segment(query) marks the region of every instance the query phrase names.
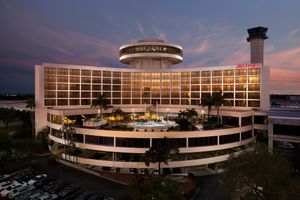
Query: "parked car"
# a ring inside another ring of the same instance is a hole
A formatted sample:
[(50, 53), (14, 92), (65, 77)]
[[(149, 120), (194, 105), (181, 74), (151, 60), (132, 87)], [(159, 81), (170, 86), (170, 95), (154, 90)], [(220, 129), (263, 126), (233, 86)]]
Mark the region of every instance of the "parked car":
[(141, 170), (141, 174), (148, 174), (148, 169), (142, 168)]
[(278, 147), (286, 149), (294, 149), (294, 147), (292, 143), (284, 141), (278, 141), (277, 143)]
[(56, 181), (54, 180), (56, 179), (45, 177), (43, 178), (42, 178), (36, 182), (34, 184), (35, 187), (38, 188), (42, 188), (42, 187), (50, 182)]
[(4, 181), (0, 183), (0, 192), (5, 188), (7, 188), (5, 187), (13, 183), (13, 181), (11, 180), (6, 180), (8, 181)]
[(102, 200), (103, 198), (103, 196), (98, 194), (93, 194), (86, 200)]
[(61, 185), (58, 181), (57, 184), (53, 185), (53, 187), (52, 187), (47, 191), (51, 194), (54, 194), (59, 192), (63, 187), (62, 184)]
[(70, 194), (79, 190), (81, 188), (77, 185), (71, 184), (72, 185), (68, 185), (60, 192), (58, 194), (59, 197), (63, 198)]
[(42, 187), (42, 188), (44, 191), (48, 191), (56, 185), (59, 183), (56, 181), (51, 181), (49, 182)]
[(9, 185), (4, 189), (2, 190), (0, 194), (1, 194), (1, 197), (6, 197), (10, 192), (19, 187), (21, 187), (24, 185), (22, 184), (17, 182), (13, 182), (13, 183)]
[(37, 190), (30, 190), (28, 191), (23, 193), (16, 196), (15, 200), (24, 200), (35, 193), (37, 193)]
[(2, 174), (0, 174), (0, 183), (4, 181), (5, 181), (10, 178), (10, 175)]
[(48, 176), (45, 174), (39, 174), (35, 176), (27, 182), (29, 185), (33, 185), (35, 183), (39, 180)]
[(44, 194), (48, 194), (42, 191), (39, 191), (35, 193), (26, 198), (26, 200), (35, 200), (41, 198), (39, 197), (46, 195)]
[(23, 193), (34, 189), (34, 187), (29, 185), (30, 186), (26, 185), (25, 185), (18, 187), (14, 189), (8, 194), (8, 198), (13, 199), (18, 195), (22, 194)]
[(82, 191), (78, 197), (73, 200), (84, 200), (88, 198), (88, 197), (92, 195), (90, 192), (86, 191)]
[(16, 180), (20, 182), (26, 182), (30, 180), (32, 178), (37, 174), (36, 171), (35, 171), (31, 169), (27, 169), (29, 170), (25, 170), (19, 173), (13, 177)]
[(138, 171), (137, 168), (130, 168), (129, 172), (130, 170), (130, 174), (137, 174)]

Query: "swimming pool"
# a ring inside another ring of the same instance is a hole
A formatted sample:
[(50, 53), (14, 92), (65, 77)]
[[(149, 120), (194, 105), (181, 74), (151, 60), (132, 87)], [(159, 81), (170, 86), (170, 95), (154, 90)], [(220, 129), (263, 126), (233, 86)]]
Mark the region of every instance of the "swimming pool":
[(137, 122), (133, 124), (135, 125), (133, 126), (140, 127), (164, 127), (170, 125), (166, 122)]

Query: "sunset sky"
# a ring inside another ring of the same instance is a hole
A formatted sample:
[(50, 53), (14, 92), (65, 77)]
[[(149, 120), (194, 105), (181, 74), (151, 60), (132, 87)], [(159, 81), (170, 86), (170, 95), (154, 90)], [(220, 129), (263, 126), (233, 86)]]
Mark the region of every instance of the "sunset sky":
[(300, 94), (300, 0), (256, 0), (248, 1), (228, 0), (224, 1), (216, 0), (184, 0), (153, 0), (149, 1), (135, 0), (91, 0), (83, 1), (71, 0), (27, 1), (1, 0), (0, 5), (0, 92), (12, 92), (33, 93), (34, 89), (34, 65), (45, 62), (90, 65), (113, 67), (127, 67), (118, 62), (118, 48), (123, 44), (145, 38), (158, 38), (184, 46), (184, 61), (176, 67), (192, 67), (226, 65), (249, 63), (250, 57), (250, 46), (246, 40), (248, 28), (259, 26), (269, 27), (268, 35), (269, 39), (265, 41), (265, 63), (271, 67), (271, 93), (288, 94)]

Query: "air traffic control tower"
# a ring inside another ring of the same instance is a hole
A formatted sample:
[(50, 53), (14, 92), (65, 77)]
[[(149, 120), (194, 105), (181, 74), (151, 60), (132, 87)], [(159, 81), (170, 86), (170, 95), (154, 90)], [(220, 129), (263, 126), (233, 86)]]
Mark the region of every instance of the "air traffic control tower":
[(266, 34), (268, 30), (268, 28), (264, 27), (257, 27), (249, 29), (247, 31), (249, 35), (247, 38), (247, 41), (250, 42), (251, 56), (251, 63), (259, 63), (263, 64), (264, 58), (264, 40), (269, 38), (268, 37)]

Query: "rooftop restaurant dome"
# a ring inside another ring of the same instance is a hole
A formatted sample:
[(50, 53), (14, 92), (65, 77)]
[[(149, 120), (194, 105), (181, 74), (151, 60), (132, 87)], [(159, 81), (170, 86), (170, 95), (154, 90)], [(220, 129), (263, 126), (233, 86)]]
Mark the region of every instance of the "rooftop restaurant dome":
[(183, 58), (183, 48), (179, 45), (166, 42), (160, 39), (141, 39), (136, 42), (132, 43), (126, 44), (120, 47), (119, 52), (119, 60), (121, 63), (128, 64), (130, 68), (151, 69), (158, 69), (171, 68), (175, 64), (182, 62)]

